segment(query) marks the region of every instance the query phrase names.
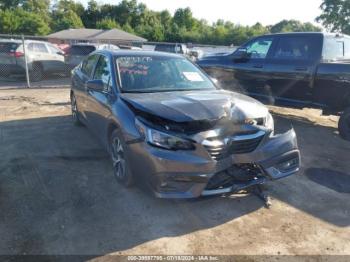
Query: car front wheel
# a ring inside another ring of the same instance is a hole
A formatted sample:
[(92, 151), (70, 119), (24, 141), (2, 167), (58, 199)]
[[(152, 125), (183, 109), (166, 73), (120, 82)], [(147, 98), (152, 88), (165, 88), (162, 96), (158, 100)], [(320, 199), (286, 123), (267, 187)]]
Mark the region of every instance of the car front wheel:
[(129, 187), (133, 185), (133, 177), (129, 167), (129, 163), (125, 151), (126, 145), (123, 140), (119, 130), (114, 130), (110, 138), (110, 152), (113, 165), (113, 168), (114, 174), (116, 178), (119, 183), (126, 187)]
[(72, 120), (74, 124), (74, 125), (81, 126), (83, 125), (81, 121), (80, 120), (79, 116), (79, 112), (76, 99), (73, 93), (71, 96), (71, 106), (72, 116)]
[(350, 141), (350, 108), (347, 108), (342, 114), (339, 120), (338, 127), (340, 135), (343, 139)]

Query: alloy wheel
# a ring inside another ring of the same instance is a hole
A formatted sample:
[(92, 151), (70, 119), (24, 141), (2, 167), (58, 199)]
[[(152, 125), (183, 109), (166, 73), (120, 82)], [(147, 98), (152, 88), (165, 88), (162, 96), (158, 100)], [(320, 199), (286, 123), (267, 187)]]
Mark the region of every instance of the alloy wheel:
[(112, 142), (112, 146), (111, 151), (114, 173), (117, 178), (117, 179), (122, 180), (126, 177), (126, 165), (125, 161), (124, 150), (121, 142), (119, 138), (115, 137)]
[(78, 120), (77, 111), (77, 107), (76, 100), (73, 94), (71, 101), (71, 103), (72, 117), (74, 122), (77, 122)]

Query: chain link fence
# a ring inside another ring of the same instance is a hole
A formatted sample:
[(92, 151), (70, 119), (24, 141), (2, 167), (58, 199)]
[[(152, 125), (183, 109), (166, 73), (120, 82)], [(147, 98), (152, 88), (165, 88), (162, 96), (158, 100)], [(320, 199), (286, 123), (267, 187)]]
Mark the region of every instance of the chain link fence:
[(70, 84), (70, 78), (71, 70), (76, 66), (90, 53), (98, 49), (118, 49), (151, 50), (180, 53), (186, 55), (193, 60), (195, 60), (200, 57), (214, 53), (233, 52), (235, 47), (198, 45), (174, 43), (160, 43), (156, 42), (136, 43), (117, 41), (111, 41), (107, 39), (102, 41), (92, 43), (82, 39), (67, 40), (51, 39), (43, 37), (12, 35), (0, 35), (0, 89), (17, 88), (60, 87), (68, 87)]

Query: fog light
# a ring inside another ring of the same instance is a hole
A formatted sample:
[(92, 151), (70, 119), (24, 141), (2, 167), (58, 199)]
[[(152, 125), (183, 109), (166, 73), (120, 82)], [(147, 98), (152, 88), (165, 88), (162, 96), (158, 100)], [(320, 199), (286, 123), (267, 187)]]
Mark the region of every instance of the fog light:
[(291, 159), (287, 161), (285, 161), (279, 164), (277, 167), (281, 172), (286, 172), (291, 170), (298, 166), (299, 162), (298, 158), (295, 158)]

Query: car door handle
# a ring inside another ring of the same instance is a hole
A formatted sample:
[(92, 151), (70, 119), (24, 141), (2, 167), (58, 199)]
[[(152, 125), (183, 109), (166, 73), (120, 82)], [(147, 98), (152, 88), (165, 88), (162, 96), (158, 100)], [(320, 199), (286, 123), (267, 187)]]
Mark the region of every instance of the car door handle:
[(306, 71), (309, 69), (306, 67), (297, 67), (296, 66), (295, 71)]
[(259, 69), (263, 68), (263, 65), (261, 64), (260, 64), (253, 65), (253, 68), (258, 68)]

